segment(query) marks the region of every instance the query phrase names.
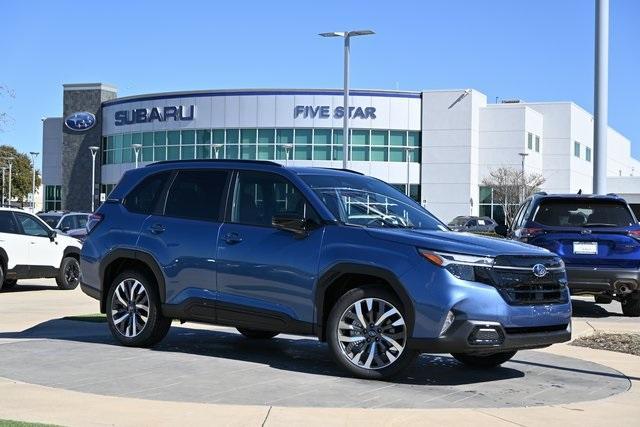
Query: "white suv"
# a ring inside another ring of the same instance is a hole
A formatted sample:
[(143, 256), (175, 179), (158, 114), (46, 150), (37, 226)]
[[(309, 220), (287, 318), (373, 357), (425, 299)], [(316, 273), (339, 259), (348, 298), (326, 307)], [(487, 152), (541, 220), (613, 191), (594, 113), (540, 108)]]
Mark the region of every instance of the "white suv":
[(8, 208), (0, 208), (0, 288), (9, 288), (15, 286), (18, 279), (37, 278), (55, 278), (59, 289), (74, 289), (80, 282), (79, 255), (82, 244), (77, 239), (57, 233), (38, 217), (18, 209)]

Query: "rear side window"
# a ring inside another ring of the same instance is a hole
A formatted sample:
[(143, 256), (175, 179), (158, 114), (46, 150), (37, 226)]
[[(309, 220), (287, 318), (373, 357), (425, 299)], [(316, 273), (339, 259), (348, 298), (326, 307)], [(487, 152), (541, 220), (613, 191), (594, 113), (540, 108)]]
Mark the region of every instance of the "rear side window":
[(149, 176), (136, 186), (125, 198), (124, 206), (131, 212), (146, 214), (151, 214), (159, 201), (165, 184), (171, 173), (172, 172), (168, 171)]
[(553, 226), (584, 227), (623, 227), (633, 225), (633, 219), (629, 210), (626, 204), (609, 200), (546, 200), (541, 202), (534, 218), (534, 221), (544, 225)]
[(170, 216), (201, 220), (217, 221), (219, 217), (222, 202), (227, 179), (227, 172), (218, 170), (183, 170), (178, 173), (169, 191), (166, 204), (165, 215)]
[(0, 233), (19, 233), (19, 230), (13, 214), (7, 211), (0, 211)]

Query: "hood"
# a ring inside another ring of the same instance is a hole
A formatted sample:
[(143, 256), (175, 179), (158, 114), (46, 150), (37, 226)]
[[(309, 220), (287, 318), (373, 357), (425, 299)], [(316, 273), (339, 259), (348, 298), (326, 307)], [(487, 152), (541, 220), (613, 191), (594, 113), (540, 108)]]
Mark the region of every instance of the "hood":
[(508, 239), (475, 235), (471, 233), (464, 233), (448, 231), (424, 230), (393, 228), (367, 228), (368, 233), (375, 238), (414, 246), (420, 248), (429, 249), (437, 251), (458, 253), (482, 256), (515, 255), (527, 255), (538, 256), (552, 254), (548, 250)]
[(58, 232), (56, 238), (60, 243), (66, 246), (73, 246), (78, 248), (82, 248), (82, 243), (79, 239), (78, 237), (69, 236), (61, 233), (62, 232)]

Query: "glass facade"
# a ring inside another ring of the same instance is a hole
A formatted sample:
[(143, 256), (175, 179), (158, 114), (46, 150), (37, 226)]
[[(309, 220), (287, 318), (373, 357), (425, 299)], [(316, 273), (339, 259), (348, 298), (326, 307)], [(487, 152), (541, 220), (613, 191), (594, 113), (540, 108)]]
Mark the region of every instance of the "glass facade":
[(44, 210), (47, 211), (57, 211), (62, 210), (61, 202), (62, 200), (62, 185), (47, 185), (45, 187)]
[[(505, 224), (504, 201), (494, 194), (493, 188), (486, 186), (479, 186), (479, 216), (486, 216), (491, 218), (500, 224)], [(518, 200), (511, 201), (507, 200), (507, 204), (510, 206), (518, 206), (519, 204)]]
[[(142, 162), (152, 162), (166, 160), (208, 159), (213, 158), (263, 160), (284, 160), (288, 158), (294, 160), (342, 160), (342, 129), (273, 128), (267, 129), (232, 129), (229, 128), (146, 132), (113, 135), (103, 138), (102, 155), (103, 164), (135, 163), (135, 155), (131, 144), (143, 144), (138, 159)], [(407, 154), (410, 162), (420, 162), (420, 131), (388, 130), (373, 130), (351, 129), (351, 157), (353, 161), (378, 161), (407, 162)]]

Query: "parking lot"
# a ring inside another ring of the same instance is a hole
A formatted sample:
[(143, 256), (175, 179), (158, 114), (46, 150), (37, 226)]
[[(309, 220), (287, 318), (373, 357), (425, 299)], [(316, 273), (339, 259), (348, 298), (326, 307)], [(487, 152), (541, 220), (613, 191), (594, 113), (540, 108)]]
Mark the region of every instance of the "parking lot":
[[(465, 368), (447, 355), (424, 355), (403, 375), (392, 382), (363, 381), (345, 376), (332, 362), (326, 345), (310, 338), (282, 335), (268, 341), (249, 341), (230, 328), (174, 323), (171, 333), (160, 345), (152, 349), (125, 348), (116, 344), (109, 333), (106, 324), (88, 316), (97, 312), (97, 303), (78, 291), (59, 291), (51, 280), (24, 281), (13, 290), (0, 293), (0, 343), (3, 355), (0, 371), (6, 393), (13, 387), (24, 387), (88, 397), (107, 396), (151, 407), (153, 401), (205, 404), (209, 408), (273, 408), (298, 412), (310, 407), (391, 410), (416, 409), (502, 411), (513, 409), (554, 408), (557, 412), (568, 405), (582, 405), (594, 409), (593, 401), (611, 404), (634, 394), (635, 377), (619, 367), (637, 363), (637, 357), (558, 344), (547, 350), (523, 351), (501, 368), (487, 371)], [(594, 330), (637, 331), (637, 320), (621, 316), (618, 304), (597, 305), (587, 300), (574, 299), (574, 336)], [(73, 424), (75, 419), (45, 411), (40, 419), (36, 401), (23, 403), (21, 409), (2, 406), (0, 418), (14, 418)], [(84, 421), (99, 421), (78, 407), (76, 416), (84, 412)], [(637, 405), (626, 409), (633, 416), (638, 416)], [(125, 424), (135, 421), (118, 420), (114, 413), (114, 423)], [(256, 420), (265, 415), (258, 411)], [(249, 410), (243, 415), (255, 414)]]

